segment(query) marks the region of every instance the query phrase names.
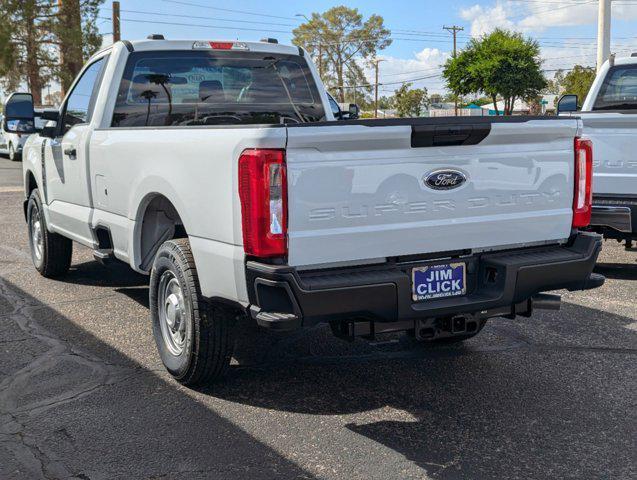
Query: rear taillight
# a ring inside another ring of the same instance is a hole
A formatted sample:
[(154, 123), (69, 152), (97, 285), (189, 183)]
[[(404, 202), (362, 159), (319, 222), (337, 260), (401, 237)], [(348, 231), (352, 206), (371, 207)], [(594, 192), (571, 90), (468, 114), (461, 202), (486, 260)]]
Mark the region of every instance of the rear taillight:
[(575, 228), (588, 226), (590, 224), (592, 207), (592, 172), (593, 158), (592, 141), (575, 138), (575, 182), (572, 226)]
[(244, 250), (246, 254), (258, 257), (268, 257), (283, 256), (287, 254), (287, 191), (285, 154), (283, 150), (267, 149), (250, 149), (243, 151), (239, 159), (239, 192), (241, 204)]

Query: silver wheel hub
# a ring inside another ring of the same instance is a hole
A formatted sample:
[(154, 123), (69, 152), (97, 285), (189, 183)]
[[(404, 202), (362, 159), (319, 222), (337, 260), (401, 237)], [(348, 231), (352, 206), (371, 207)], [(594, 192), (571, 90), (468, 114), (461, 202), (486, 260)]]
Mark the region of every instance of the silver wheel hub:
[(177, 279), (171, 271), (167, 270), (162, 275), (159, 282), (158, 293), (159, 322), (161, 327), (162, 337), (167, 348), (173, 355), (178, 356), (183, 352), (190, 329), (182, 289)]
[(43, 239), (42, 225), (39, 216), (39, 212), (37, 209), (33, 209), (31, 217), (31, 239), (33, 248), (33, 252), (37, 260), (41, 260), (43, 253), (44, 244)]

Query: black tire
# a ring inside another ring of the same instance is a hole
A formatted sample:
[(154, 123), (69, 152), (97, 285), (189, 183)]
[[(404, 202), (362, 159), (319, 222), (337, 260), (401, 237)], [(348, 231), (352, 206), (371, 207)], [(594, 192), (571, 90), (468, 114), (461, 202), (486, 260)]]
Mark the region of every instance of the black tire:
[[(187, 239), (176, 239), (165, 242), (159, 249), (156, 255), (151, 272), (149, 294), (153, 333), (160, 356), (165, 367), (176, 380), (187, 386), (195, 386), (211, 382), (223, 376), (229, 368), (234, 346), (234, 327), (237, 313), (227, 307), (209, 304), (201, 295), (198, 277), (193, 256)], [(172, 310), (183, 313), (179, 314), (173, 313), (173, 326), (166, 320), (170, 295), (166, 297), (166, 282), (172, 282), (174, 288), (179, 287), (179, 308)], [(183, 323), (183, 343), (171, 341), (171, 332), (179, 331)]]
[[(72, 254), (72, 241), (65, 237), (56, 233), (49, 232), (46, 224), (46, 220), (42, 210), (42, 204), (38, 189), (34, 189), (30, 195), (27, 207), (27, 221), (31, 254), (32, 260), (35, 267), (42, 276), (49, 278), (57, 278), (65, 275), (68, 271), (71, 264)], [(34, 236), (34, 230), (36, 230), (36, 222), (40, 222), (37, 228), (40, 231), (39, 236)]]
[(8, 152), (9, 158), (12, 161), (20, 161), (21, 159), (21, 154), (15, 151), (15, 150), (12, 144), (9, 144), (8, 148)]

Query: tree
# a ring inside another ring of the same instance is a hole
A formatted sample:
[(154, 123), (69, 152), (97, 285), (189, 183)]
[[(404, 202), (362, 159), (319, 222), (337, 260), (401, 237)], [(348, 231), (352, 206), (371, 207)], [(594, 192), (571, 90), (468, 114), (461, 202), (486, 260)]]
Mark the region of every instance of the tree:
[(365, 21), (357, 9), (344, 6), (337, 6), (321, 14), (313, 12), (310, 20), (293, 30), (293, 43), (304, 48), (311, 56), (319, 67), (322, 79), (329, 89), (338, 91), (339, 102), (345, 102), (345, 86), (360, 86), (369, 93), (371, 88), (357, 59), (367, 61), (376, 57), (378, 52), (391, 44), (390, 31), (384, 27), (383, 18), (377, 15), (372, 15)]
[(588, 93), (596, 76), (596, 71), (594, 67), (584, 67), (577, 64), (572, 70), (565, 75), (561, 84), (563, 93), (578, 95), (578, 103), (580, 108)]
[(62, 103), (63, 99), (62, 92), (60, 91), (56, 91), (49, 94), (45, 95), (44, 100), (44, 105), (48, 105), (57, 107)]
[(56, 19), (53, 25), (53, 30), (58, 40), (60, 61), (56, 73), (62, 87), (62, 93), (66, 92), (88, 58), (97, 51), (101, 44), (101, 37), (98, 32), (96, 22), (99, 6), (104, 0), (58, 0), (58, 9)]
[(58, 78), (63, 88), (68, 87), (85, 62), (100, 47), (101, 39), (97, 32), (96, 21), (99, 6), (104, 0), (0, 0), (0, 16), (3, 20), (0, 24), (0, 79), (6, 90), (17, 90), (24, 82), (33, 95), (35, 104), (42, 104), (42, 88), (54, 78)]
[(394, 104), (394, 97), (382, 96), (379, 98), (378, 105), (379, 109), (384, 110), (388, 110), (393, 108)]
[(561, 95), (563, 90), (564, 71), (560, 69), (555, 72), (554, 78), (547, 81), (547, 86), (544, 90), (544, 93), (548, 94), (557, 95)]
[(448, 60), (445, 65), (443, 75), (447, 82), (448, 87), (455, 95), (485, 94), (493, 100), (498, 116), (497, 97), (504, 98), (504, 115), (510, 115), (516, 99), (534, 98), (548, 85), (541, 71), (540, 50), (537, 41), (523, 38), (522, 34), (498, 29), (493, 32), (478, 39), (472, 39), (466, 48), (455, 57)]
[(54, 6), (52, 2), (33, 0), (0, 0), (0, 16), (3, 20), (0, 24), (0, 75), (4, 87), (8, 90), (16, 90), (24, 81), (32, 94), (36, 104), (42, 104), (42, 89), (52, 76), (56, 61), (52, 46), (55, 41), (50, 27), (55, 15)]
[(438, 93), (434, 93), (435, 94), (431, 94), (429, 97), (430, 104), (440, 104), (444, 102), (444, 96)]
[(411, 89), (411, 83), (404, 83), (399, 89), (395, 90), (394, 97), (394, 101), (396, 108), (398, 117), (417, 117), (421, 115), (423, 109), (425, 109), (428, 103), (427, 90), (425, 89)]

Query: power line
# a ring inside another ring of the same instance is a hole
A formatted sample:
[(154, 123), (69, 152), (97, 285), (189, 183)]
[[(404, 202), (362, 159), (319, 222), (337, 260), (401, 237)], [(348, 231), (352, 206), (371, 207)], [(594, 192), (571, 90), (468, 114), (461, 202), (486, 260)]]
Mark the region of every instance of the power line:
[(240, 13), (246, 15), (252, 15), (262, 17), (274, 18), (283, 19), (290, 20), (288, 19), (297, 20), (296, 18), (292, 17), (280, 16), (268, 14), (260, 12), (254, 12), (242, 10), (238, 10), (226, 8), (216, 7), (188, 2), (181, 1), (177, 0), (161, 0), (167, 3), (170, 3), (209, 9), (229, 12), (236, 13)]
[(151, 12), (147, 11), (121, 9), (121, 12), (138, 14), (160, 16), (176, 18), (184, 18), (230, 22), (253, 24), (259, 24), (279, 26), (296, 27), (297, 25), (282, 23), (277, 23), (254, 20), (226, 19), (228, 18), (198, 16), (168, 13)]
[[(224, 25), (209, 25), (188, 23), (176, 22), (171, 22), (156, 20), (147, 20), (127, 18), (123, 18), (120, 20), (129, 22), (175, 26), (183, 26), (204, 28), (213, 29), (238, 30), (275, 33), (291, 34), (290, 31), (271, 29), (243, 27)], [(335, 45), (343, 43), (362, 43), (374, 41), (378, 41), (380, 37), (364, 37), (333, 43), (309, 43), (306, 45), (321, 45), (326, 46)], [(409, 38), (389, 37), (391, 40), (404, 41), (426, 42), (433, 43), (448, 43), (448, 41), (440, 40), (430, 40)], [(97, 19), (111, 20), (111, 17), (106, 17), (98, 16)]]
[[(275, 29), (254, 28), (248, 27), (228, 25), (213, 25), (176, 22), (130, 18), (123, 19), (135, 23), (143, 23), (176, 26), (184, 26), (202, 28), (222, 29), (291, 34), (291, 31)], [(192, 18), (215, 19), (219, 21), (238, 22), (250, 24), (257, 24), (281, 26), (286, 26), (289, 24), (283, 24), (268, 22), (226, 19), (211, 17), (195, 17), (188, 15), (155, 13), (136, 10), (122, 10), (123, 12), (145, 14), (183, 18)], [(424, 38), (407, 38), (390, 36), (391, 41), (406, 41), (422, 43), (434, 43), (447, 44), (449, 41), (439, 38), (426, 38), (426, 34), (414, 34), (419, 35)], [(591, 46), (593, 44), (568, 42), (566, 45), (558, 42), (547, 39), (538, 41), (544, 46), (574, 49)], [(376, 41), (379, 37), (364, 37), (346, 41), (353, 43), (368, 41)], [(316, 46), (321, 45), (326, 46), (342, 44), (342, 42), (322, 43), (317, 42), (306, 44)], [(631, 45), (615, 44), (615, 47), (623, 47), (630, 48)], [(111, 20), (111, 17), (97, 17), (100, 19), (107, 20)], [(627, 39), (636, 37), (622, 37)]]
[(422, 69), (409, 71), (393, 73), (388, 74), (384, 74), (384, 77), (403, 75), (417, 73), (431, 72), (436, 71), (440, 71), (442, 67), (431, 67), (433, 68)]
[[(396, 85), (401, 84), (410, 83), (423, 80), (442, 77), (439, 73), (438, 75), (432, 75), (414, 78), (391, 82), (382, 82), (378, 83), (378, 86)], [(345, 88), (343, 89), (352, 88), (370, 88), (375, 86), (375, 83), (366, 83), (368, 84), (354, 85), (340, 85), (330, 86), (330, 88)]]
[(547, 13), (551, 12), (551, 13), (555, 11), (578, 6), (586, 6), (598, 1), (596, 0), (588, 0), (581, 3), (565, 5), (555, 7), (551, 7), (547, 9), (535, 10), (530, 10), (530, 14), (528, 13), (523, 14), (514, 16), (509, 19), (513, 20), (543, 13)]

